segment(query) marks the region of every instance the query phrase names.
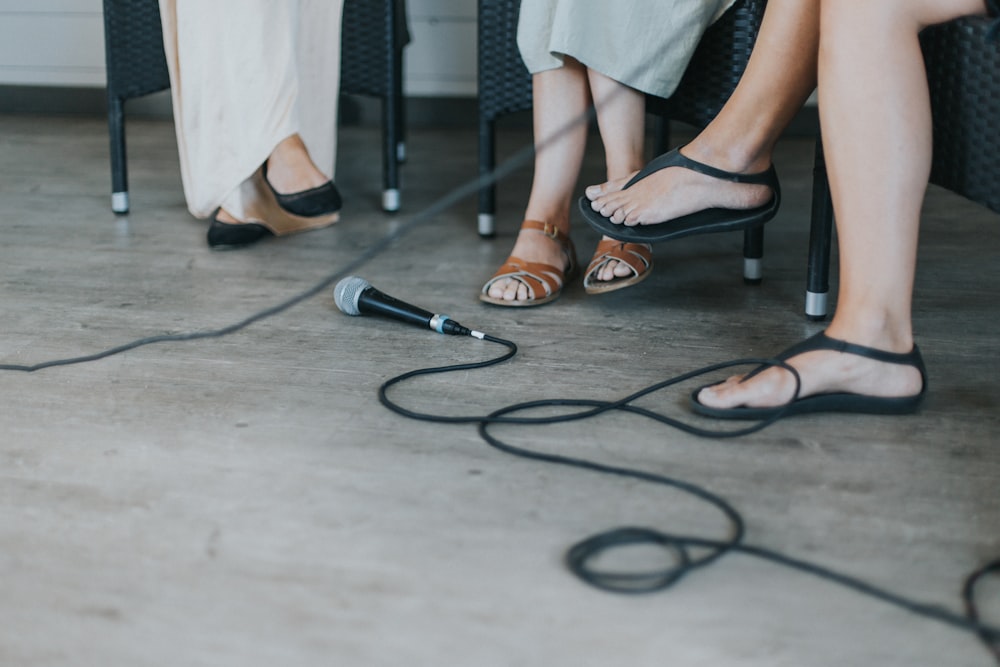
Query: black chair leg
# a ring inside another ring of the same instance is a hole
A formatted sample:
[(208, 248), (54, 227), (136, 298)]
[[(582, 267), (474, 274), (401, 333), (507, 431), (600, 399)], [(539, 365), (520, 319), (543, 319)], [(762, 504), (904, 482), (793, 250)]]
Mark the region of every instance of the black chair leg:
[[(484, 118), (480, 116), (479, 127), (479, 175), (481, 179), (489, 177), (495, 166), (495, 152), (496, 148), (495, 133), (495, 122)], [(495, 237), (495, 206), (496, 188), (495, 184), (479, 187), (478, 196), (478, 231), (481, 237)]]
[(395, 133), (396, 143), (396, 161), (400, 166), (406, 162), (406, 100), (404, 94), (404, 50), (410, 39), (408, 27), (406, 0), (393, 0), (392, 8), (395, 29), (393, 33), (392, 46), (394, 58), (395, 82), (395, 95), (397, 102), (397, 108)]
[(759, 225), (745, 230), (744, 237), (744, 283), (750, 285), (757, 285), (761, 283), (763, 278), (763, 268), (762, 264), (763, 252), (764, 226)]
[[(397, 93), (397, 107), (398, 111), (396, 115), (397, 120), (396, 135), (396, 159), (398, 164), (404, 164), (407, 158), (406, 151), (406, 100), (403, 91), (403, 77), (402, 72), (398, 80)], [(400, 63), (402, 63), (401, 56), (400, 54)]]
[(111, 206), (114, 213), (123, 214), (129, 212), (129, 203), (124, 116), (124, 100), (109, 95), (108, 102), (108, 116), (112, 189)]
[(387, 212), (395, 212), (400, 209), (401, 199), (399, 186), (398, 131), (400, 120), (399, 99), (394, 94), (390, 94), (383, 101), (382, 107), (383, 113), (383, 182), (382, 205), (383, 210)]
[(654, 155), (660, 155), (668, 151), (670, 147), (670, 120), (666, 116), (658, 115), (654, 130)]
[(834, 214), (827, 176), (821, 136), (816, 142), (813, 185), (810, 238), (809, 244), (805, 312), (808, 319), (819, 322), (827, 317), (828, 304), (830, 257), (834, 222)]
[[(382, 106), (383, 114), (383, 182), (382, 209), (387, 212), (395, 212), (400, 209), (401, 203), (399, 165), (401, 161), (399, 155), (401, 140), (400, 130), (403, 124), (402, 111), (402, 48), (397, 46), (396, 20), (389, 20), (387, 24), (389, 52), (387, 58), (385, 96)], [(395, 5), (391, 2), (387, 4), (389, 11), (395, 11)]]

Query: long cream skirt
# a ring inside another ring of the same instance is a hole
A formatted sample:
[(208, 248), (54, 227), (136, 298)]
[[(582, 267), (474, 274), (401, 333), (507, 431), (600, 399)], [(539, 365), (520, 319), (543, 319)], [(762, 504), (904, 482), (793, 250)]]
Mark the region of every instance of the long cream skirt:
[[(260, 168), (278, 143), (296, 133), (300, 134), (314, 162), (327, 176), (334, 177), (339, 83), (342, 0), (159, 0), (160, 4), (184, 190), (189, 210), (197, 218), (207, 218), (220, 206), (242, 221), (266, 223), (276, 233), (299, 231), (311, 222), (284, 213), (278, 208), (261, 175)], [(330, 220), (311, 220), (312, 226), (329, 224)]]

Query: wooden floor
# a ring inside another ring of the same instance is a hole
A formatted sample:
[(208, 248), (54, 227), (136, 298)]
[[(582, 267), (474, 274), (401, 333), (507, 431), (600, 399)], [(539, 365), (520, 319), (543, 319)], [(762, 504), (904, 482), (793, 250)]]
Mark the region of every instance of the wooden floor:
[[(685, 579), (671, 592), (635, 597), (606, 594), (581, 584), (562, 565), (566, 547), (591, 534), (623, 523), (721, 539), (727, 530), (715, 511), (678, 492), (517, 459), (487, 448), (473, 427), (413, 422), (387, 412), (375, 396), (380, 382), (411, 368), (487, 358), (500, 350), (487, 342), (442, 336), (371, 317), (347, 318), (326, 290), (302, 304), (223, 339), (150, 346), (90, 364), (0, 376), (0, 664), (7, 666), (494, 665), (914, 666), (987, 667), (992, 659), (971, 636), (811, 578), (737, 554)], [(132, 214), (117, 218), (109, 210), (106, 132), (102, 120), (0, 116), (0, 280), (3, 308), (0, 363), (27, 364), (97, 352), (141, 337), (221, 328), (309, 289), (394, 231), (406, 234), (355, 272), (386, 292), (520, 345), (518, 358), (489, 370), (416, 382), (393, 393), (410, 407), (453, 414), (482, 414), (517, 401), (559, 397), (608, 400), (689, 369), (736, 357), (772, 354), (822, 327), (802, 317), (812, 158), (811, 141), (788, 139), (776, 159), (787, 200), (767, 231), (764, 284), (742, 285), (740, 234), (695, 237), (656, 248), (654, 275), (640, 287), (590, 298), (577, 280), (557, 303), (538, 309), (501, 309), (479, 303), (477, 289), (506, 256), (525, 201), (531, 169), (521, 169), (500, 186), (497, 240), (477, 237), (475, 197), (465, 198), (412, 228), (408, 221), (476, 173), (476, 139), (473, 131), (411, 131), (400, 215), (379, 212), (378, 132), (345, 127), (337, 178), (347, 203), (336, 227), (233, 252), (211, 252), (183, 202), (172, 126), (159, 120), (130, 124)], [(904, 418), (818, 416), (786, 420), (759, 434), (734, 440), (700, 439), (624, 413), (558, 427), (496, 430), (514, 444), (680, 477), (727, 497), (747, 518), (747, 542), (815, 562), (957, 613), (964, 574), (1000, 554), (1000, 409), (998, 321), (1000, 225), (997, 215), (934, 188), (928, 196), (914, 309), (916, 333), (930, 369), (930, 397), (920, 414)], [(685, 419), (688, 384), (641, 402)], [(1000, 624), (1000, 581), (984, 585), (984, 614)], [(500, 153), (510, 156), (530, 140), (523, 130), (502, 131)], [(597, 239), (577, 220), (575, 238), (585, 263)], [(583, 182), (599, 179), (599, 146), (594, 141)]]

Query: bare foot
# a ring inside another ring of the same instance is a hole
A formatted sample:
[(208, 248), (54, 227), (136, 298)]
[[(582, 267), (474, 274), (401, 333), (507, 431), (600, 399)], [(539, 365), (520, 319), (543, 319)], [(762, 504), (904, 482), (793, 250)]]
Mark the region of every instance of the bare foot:
[[(801, 388), (798, 398), (819, 394), (842, 392), (881, 397), (907, 397), (917, 395), (923, 386), (919, 370), (913, 366), (884, 362), (848, 353), (826, 350), (816, 350), (797, 355), (786, 361), (800, 374)], [(795, 380), (791, 373), (779, 367), (772, 367), (746, 379), (747, 375), (733, 376), (722, 383), (701, 389), (696, 399), (708, 408), (726, 409), (739, 407), (762, 408), (781, 406), (795, 398)]]
[(278, 144), (267, 160), (267, 180), (276, 191), (281, 194), (291, 194), (321, 186), (328, 182), (330, 178), (321, 172), (311, 159), (303, 141), (299, 135), (295, 134), (287, 138)]
[[(537, 262), (559, 267), (568, 268), (569, 262), (565, 247), (556, 240), (539, 230), (531, 229), (520, 229), (514, 246), (510, 252), (510, 256), (519, 258), (527, 262)], [(528, 301), (530, 297), (527, 286), (522, 282), (513, 278), (502, 278), (493, 282), (489, 287), (487, 293), (491, 298), (507, 301)], [(567, 225), (562, 230), (567, 232)]]
[[(647, 176), (626, 189), (622, 189), (631, 177), (609, 181), (603, 184), (588, 187), (585, 192), (594, 210), (614, 223), (628, 226), (657, 224), (710, 208), (749, 209), (765, 204), (772, 196), (771, 189), (765, 185), (737, 183), (721, 180), (681, 167), (668, 167)], [(757, 171), (736, 171), (747, 174)]]

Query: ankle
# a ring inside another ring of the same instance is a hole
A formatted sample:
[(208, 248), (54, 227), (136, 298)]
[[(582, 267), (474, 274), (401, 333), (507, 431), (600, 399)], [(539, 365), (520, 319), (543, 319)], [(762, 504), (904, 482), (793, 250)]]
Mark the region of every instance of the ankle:
[(912, 329), (907, 320), (901, 320), (882, 314), (881, 316), (869, 315), (856, 317), (836, 314), (825, 332), (829, 337), (890, 352), (905, 353), (911, 351), (914, 345)]
[(742, 137), (716, 139), (704, 132), (691, 142), (681, 148), (681, 153), (692, 159), (726, 171), (743, 174), (758, 173), (768, 169), (772, 162), (772, 152), (771, 147), (762, 146), (755, 142), (748, 141)]
[[(529, 229), (521, 229), (518, 234), (517, 243), (523, 245), (527, 244), (536, 249), (542, 249), (554, 251), (561, 249), (563, 245), (557, 237), (550, 233), (539, 229), (527, 228)], [(568, 233), (562, 237), (568, 239)]]
[(266, 161), (267, 179), (270, 184), (279, 194), (290, 194), (320, 186), (329, 180), (313, 162), (303, 142), (296, 134), (279, 143), (275, 148)]

